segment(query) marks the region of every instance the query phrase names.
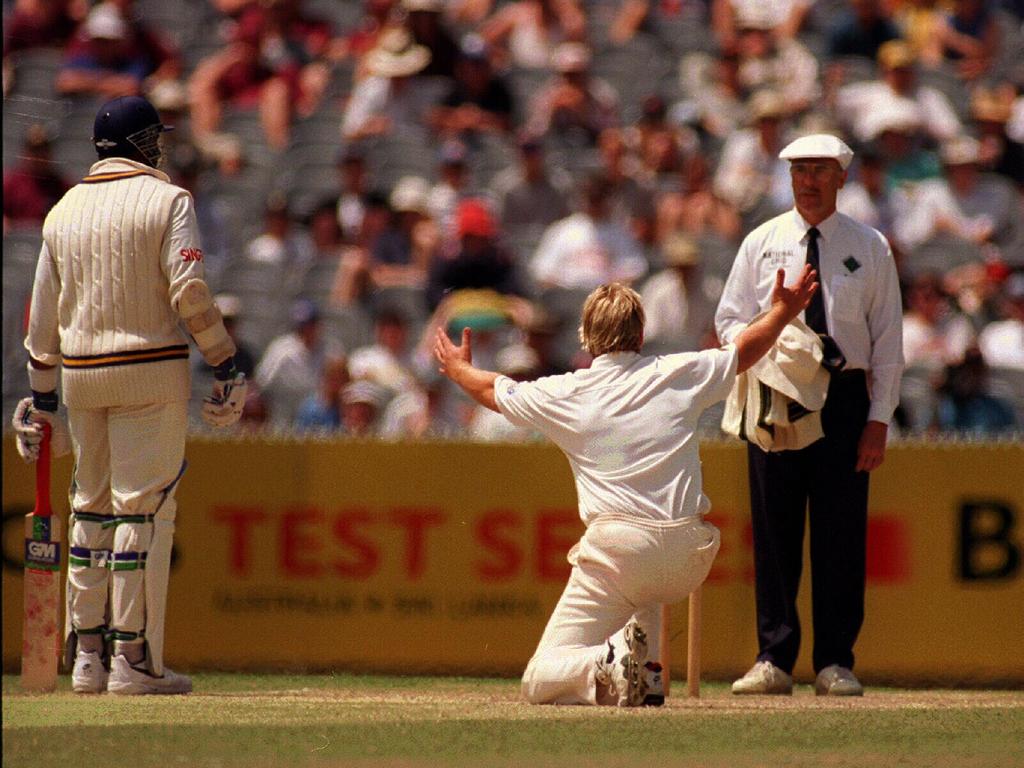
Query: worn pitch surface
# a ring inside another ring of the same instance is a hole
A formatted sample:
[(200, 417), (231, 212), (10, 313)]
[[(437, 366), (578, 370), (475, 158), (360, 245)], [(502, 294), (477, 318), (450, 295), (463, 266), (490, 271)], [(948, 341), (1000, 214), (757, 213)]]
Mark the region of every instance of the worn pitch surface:
[(518, 683), (510, 680), (319, 675), (312, 676), (203, 674), (195, 676), (196, 692), (186, 697), (72, 696), (65, 677), (57, 694), (34, 696), (20, 694), (16, 677), (3, 677), (3, 766), (42, 768), (90, 763), (130, 763), (136, 766), (252, 766), (397, 766), (415, 768), (430, 766), (760, 766), (1024, 766), (1024, 692), (870, 689), (863, 699), (823, 699), (804, 686), (792, 697), (732, 697), (724, 684), (705, 686), (701, 700), (686, 699), (682, 684), (663, 708), (631, 709), (527, 706), (518, 699)]

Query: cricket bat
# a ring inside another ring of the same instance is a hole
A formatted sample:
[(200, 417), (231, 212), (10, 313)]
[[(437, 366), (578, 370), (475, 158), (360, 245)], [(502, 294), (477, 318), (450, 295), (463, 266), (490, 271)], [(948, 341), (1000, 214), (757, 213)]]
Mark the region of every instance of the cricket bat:
[(43, 424), (44, 434), (36, 464), (36, 490), (35, 509), (25, 517), (24, 610), (21, 683), (24, 691), (51, 692), (56, 688), (60, 639), (60, 587), (61, 537), (60, 518), (52, 515), (50, 499), (50, 425)]

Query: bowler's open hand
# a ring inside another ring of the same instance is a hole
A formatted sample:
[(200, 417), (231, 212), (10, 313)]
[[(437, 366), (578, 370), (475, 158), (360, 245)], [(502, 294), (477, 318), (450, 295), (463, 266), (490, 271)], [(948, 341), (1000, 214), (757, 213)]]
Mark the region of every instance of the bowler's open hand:
[(805, 265), (799, 277), (792, 287), (788, 288), (784, 286), (785, 272), (781, 269), (777, 270), (776, 279), (771, 298), (773, 308), (781, 307), (788, 321), (796, 317), (801, 311), (807, 307), (814, 293), (818, 289), (817, 272), (809, 265)]
[(459, 363), (472, 364), (471, 331), (468, 327), (462, 330), (462, 342), (460, 346), (455, 346), (449, 338), (444, 328), (438, 328), (434, 348), (434, 354), (440, 365), (439, 371), (443, 374), (448, 375), (451, 368)]

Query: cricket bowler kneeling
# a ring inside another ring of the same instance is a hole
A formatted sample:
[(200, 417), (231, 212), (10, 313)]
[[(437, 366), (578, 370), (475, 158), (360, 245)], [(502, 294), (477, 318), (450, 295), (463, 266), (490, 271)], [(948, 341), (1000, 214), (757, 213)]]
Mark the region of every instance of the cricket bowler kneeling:
[(523, 383), (472, 366), (470, 330), (464, 330), (460, 347), (440, 329), (433, 349), (443, 372), (479, 403), (501, 413), (514, 424), (539, 430), (565, 452), (573, 471), (585, 533), (569, 554), (572, 574), (522, 679), (523, 696), (532, 703), (638, 706), (663, 702), (659, 667), (647, 660), (658, 656), (650, 641), (656, 641), (661, 603), (675, 603), (685, 598), (705, 580), (719, 546), (719, 530), (702, 519), (711, 506), (703, 490), (696, 429), (701, 412), (727, 397), (736, 377), (768, 352), (785, 326), (804, 309), (817, 287), (815, 272), (807, 266), (794, 284), (786, 288), (781, 270), (776, 276), (770, 308), (723, 348), (659, 356), (641, 356), (645, 315), (638, 293), (619, 283), (599, 286), (585, 301), (580, 334), (582, 345), (594, 358), (591, 368)]
[[(28, 375), (32, 396), (20, 401), (13, 418), (19, 453), (27, 462), (38, 459), (43, 421), (51, 424), (53, 457), (73, 451), (75, 462), (69, 542), (66, 663), (72, 665), (72, 688), (76, 693), (179, 694), (191, 691), (191, 679), (166, 668), (163, 663), (164, 621), (176, 508), (175, 489), (185, 469), (184, 454), (190, 384), (188, 339), (178, 327), (182, 322), (215, 372), (213, 391), (204, 403), (203, 418), (213, 426), (228, 426), (240, 418), (246, 390), (245, 377), (234, 370), (235, 348), (204, 280), (203, 259), (192, 196), (157, 169), (162, 157), (160, 135), (166, 130), (152, 104), (140, 97), (120, 97), (104, 104), (96, 116), (92, 141), (99, 158), (85, 178), (64, 195), (47, 215), (33, 289), (26, 346), (30, 356)], [(58, 417), (58, 369), (68, 421)]]

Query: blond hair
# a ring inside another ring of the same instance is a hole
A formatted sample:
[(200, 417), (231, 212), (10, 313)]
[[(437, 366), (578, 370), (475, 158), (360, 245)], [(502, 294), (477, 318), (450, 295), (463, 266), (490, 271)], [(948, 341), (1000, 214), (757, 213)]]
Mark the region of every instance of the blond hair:
[(624, 351), (639, 352), (642, 346), (645, 315), (639, 294), (624, 284), (610, 283), (598, 287), (587, 297), (583, 309), (582, 323), (579, 329), (579, 336), (582, 347), (594, 357), (611, 352)]

